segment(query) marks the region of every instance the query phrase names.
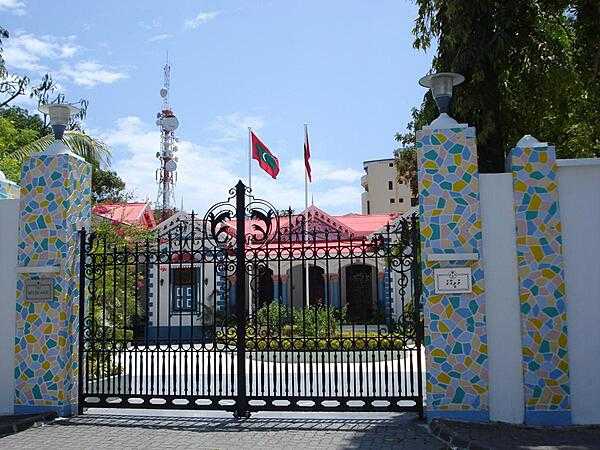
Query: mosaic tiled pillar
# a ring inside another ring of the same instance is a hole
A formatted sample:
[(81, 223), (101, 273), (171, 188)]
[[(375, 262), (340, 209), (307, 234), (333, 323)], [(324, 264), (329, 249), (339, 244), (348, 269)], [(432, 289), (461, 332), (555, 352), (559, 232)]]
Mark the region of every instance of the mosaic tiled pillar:
[[(78, 285), (79, 259), (78, 230), (89, 222), (90, 214), (91, 166), (80, 158), (70, 154), (32, 156), (23, 166), (22, 173), (19, 226), (17, 295), (16, 306), (15, 362), (15, 412), (20, 413), (47, 411), (55, 411), (62, 415), (69, 415), (76, 412), (77, 394), (78, 337)], [(26, 287), (31, 281), (49, 279), (54, 291), (51, 299), (26, 298)]]
[(4, 174), (0, 170), (0, 199), (10, 199), (19, 198), (19, 192), (20, 190), (19, 185), (7, 179)]
[[(425, 345), (427, 370), (426, 401), (428, 419), (439, 417), (461, 420), (489, 421), (488, 394), (488, 363), (483, 262), (481, 258), (482, 240), (479, 194), (479, 178), (477, 164), (475, 129), (466, 125), (460, 125), (451, 119), (452, 124), (441, 128), (434, 123), (417, 133), (420, 222), (422, 253), (423, 307), (425, 323)], [(435, 294), (434, 269), (470, 266), (472, 273), (472, 292), (459, 294)]]
[(513, 174), (513, 186), (516, 221), (517, 253), (521, 318), (524, 385), (525, 401), (525, 422), (532, 424), (570, 424), (570, 400), (566, 305), (562, 250), (561, 226), (556, 171), (555, 148), (539, 142), (530, 136), (526, 136), (512, 149), (509, 159), (509, 165)]

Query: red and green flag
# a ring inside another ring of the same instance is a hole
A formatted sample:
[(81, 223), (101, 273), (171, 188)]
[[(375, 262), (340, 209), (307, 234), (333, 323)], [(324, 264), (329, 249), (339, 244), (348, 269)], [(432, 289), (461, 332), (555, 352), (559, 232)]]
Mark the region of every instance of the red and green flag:
[(251, 142), (252, 158), (258, 161), (260, 167), (274, 179), (276, 179), (280, 169), (278, 159), (258, 137), (251, 130)]
[(310, 155), (310, 150), (308, 134), (307, 125), (305, 125), (305, 131), (304, 154), (304, 160), (306, 173), (309, 181), (312, 182), (312, 174), (310, 161), (311, 153)]

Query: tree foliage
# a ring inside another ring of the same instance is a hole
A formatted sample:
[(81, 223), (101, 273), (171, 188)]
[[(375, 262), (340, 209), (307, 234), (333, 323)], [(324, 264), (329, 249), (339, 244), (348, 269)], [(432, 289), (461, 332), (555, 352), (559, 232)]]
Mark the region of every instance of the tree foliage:
[(403, 148), (396, 150), (395, 163), (398, 179), (409, 183), (412, 197), (418, 197), (417, 164), (417, 154), (415, 146)]
[(20, 180), (20, 172), (22, 161), (17, 155), (19, 149), (39, 139), (46, 131), (43, 123), (37, 115), (31, 117), (24, 109), (12, 107), (14, 108), (0, 109), (0, 170), (4, 172), (8, 179), (17, 182)]
[[(104, 342), (104, 346), (113, 344), (124, 345), (132, 340), (145, 319), (146, 307), (144, 303), (147, 280), (145, 274), (145, 264), (120, 264), (121, 259), (128, 261), (127, 255), (145, 248), (148, 242), (154, 242), (152, 232), (136, 225), (119, 225), (103, 219), (94, 219), (92, 225), (94, 231), (89, 262), (98, 269), (91, 272), (91, 276), (86, 279), (87, 315), (86, 323), (92, 342)], [(91, 375), (101, 377), (122, 372), (123, 368), (110, 352), (95, 352), (98, 347), (92, 346), (92, 350), (87, 353), (87, 361)]]
[(92, 171), (92, 199), (93, 203), (108, 202), (114, 203), (117, 202), (125, 202), (129, 200), (130, 196), (125, 190), (125, 182), (114, 171), (101, 169), (98, 164), (93, 164)]
[[(600, 42), (600, 3), (596, 0), (508, 0), (501, 2), (493, 0), (415, 0), (419, 10), (413, 31), (415, 49), (428, 50), (435, 41), (437, 48), (432, 65), (432, 72), (453, 71), (465, 75), (467, 82), (455, 89), (452, 115), (460, 122), (470, 123), (477, 127), (479, 164), (481, 172), (500, 172), (504, 170), (505, 154), (523, 135), (530, 134), (556, 145), (559, 157), (568, 158), (600, 156)], [(438, 116), (431, 94), (427, 94), (419, 108), (414, 111), (406, 133), (397, 135), (397, 140), (405, 145), (414, 143), (414, 132)]]

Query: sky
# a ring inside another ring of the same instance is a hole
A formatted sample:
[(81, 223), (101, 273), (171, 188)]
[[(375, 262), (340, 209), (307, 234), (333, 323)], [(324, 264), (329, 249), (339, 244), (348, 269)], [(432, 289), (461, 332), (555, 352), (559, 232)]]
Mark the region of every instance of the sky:
[[(419, 105), (424, 93), (417, 80), (430, 69), (432, 54), (412, 49), (411, 29), (417, 11), (410, 0), (308, 0), (86, 1), (0, 0), (0, 25), (8, 29), (12, 37), (4, 42), (4, 56), (9, 71), (30, 75), (33, 81), (50, 72), (69, 102), (85, 98), (90, 104), (84, 126), (87, 132), (103, 139), (112, 149), (111, 169), (117, 171), (137, 199), (155, 201), (157, 193), (155, 178), (160, 137), (155, 121), (161, 106), (162, 69), (168, 52), (171, 68), (170, 103), (179, 120), (178, 181), (176, 187), (176, 204), (201, 212), (214, 203), (226, 199), (230, 187), (248, 178), (248, 126), (252, 127), (280, 160), (281, 172), (276, 181), (260, 170), (254, 160), (252, 178), (254, 195), (266, 199), (279, 208), (304, 209), (304, 178), (302, 154), (304, 122), (309, 126), (313, 173), (311, 192), (315, 205), (333, 214), (360, 212), (362, 161), (391, 157), (396, 146), (394, 134), (405, 129), (412, 107)], [(33, 102), (22, 96), (19, 105), (33, 109)]]

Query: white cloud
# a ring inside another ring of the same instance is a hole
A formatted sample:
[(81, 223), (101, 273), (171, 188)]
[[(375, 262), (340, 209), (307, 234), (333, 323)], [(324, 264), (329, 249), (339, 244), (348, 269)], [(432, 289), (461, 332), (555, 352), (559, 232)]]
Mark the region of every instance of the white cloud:
[[(179, 151), (175, 154), (179, 157), (178, 180), (176, 188), (178, 206), (182, 195), (187, 209), (203, 210), (211, 203), (226, 196), (228, 187), (236, 181), (234, 168), (236, 161), (243, 155), (227, 152), (221, 148), (201, 146), (182, 138), (178, 144)], [(114, 130), (102, 133), (103, 140), (116, 151), (113, 167), (126, 182), (128, 189), (132, 189), (139, 198), (155, 201), (157, 189), (155, 178), (155, 172), (158, 167), (158, 160), (155, 155), (159, 148), (160, 136), (158, 129), (152, 129), (137, 116), (119, 119)]]
[(51, 36), (44, 36), (38, 37), (32, 34), (24, 33), (13, 36), (6, 40), (4, 51), (4, 56), (7, 66), (12, 68), (33, 71), (40, 71), (47, 70), (46, 64), (47, 60), (58, 59), (65, 59), (73, 57), (80, 48), (74, 42), (74, 37), (62, 38), (58, 38)]
[(139, 26), (143, 28), (143, 29), (150, 30), (160, 28), (162, 25), (162, 21), (160, 18), (156, 18), (149, 21), (142, 21), (138, 22)]
[(217, 116), (213, 122), (208, 126), (209, 130), (213, 131), (218, 136), (214, 139), (221, 143), (229, 143), (247, 139), (249, 127), (256, 131), (261, 129), (264, 125), (264, 122), (262, 118), (258, 116), (254, 116), (244, 115), (238, 112), (235, 112), (227, 115)]
[[(218, 118), (215, 123), (234, 123), (233, 128), (215, 128), (215, 137), (205, 144), (199, 144), (182, 138), (178, 144), (178, 181), (175, 189), (177, 207), (183, 197), (186, 210), (193, 210), (203, 214), (209, 206), (228, 197), (228, 191), (240, 179), (247, 183), (247, 162), (246, 137), (242, 119), (250, 117), (256, 123), (264, 124), (263, 118), (236, 113)], [(113, 167), (139, 199), (155, 201), (157, 192), (155, 177), (158, 161), (155, 155), (159, 148), (160, 136), (158, 129), (143, 122), (138, 116), (119, 118), (114, 129), (98, 133), (114, 151)], [(330, 161), (314, 160), (314, 173), (319, 175), (311, 187), (316, 205), (332, 213), (345, 213), (360, 211), (360, 187), (353, 169), (338, 167)], [(253, 162), (253, 190), (256, 196), (268, 200), (279, 209), (285, 209), (289, 206), (300, 212), (304, 206), (303, 165), (299, 165), (300, 160), (288, 162), (281, 156), (281, 171), (277, 180), (272, 179)], [(241, 119), (239, 121), (223, 120), (224, 117)], [(345, 173), (348, 177), (339, 176)], [(241, 128), (242, 134), (237, 133)]]
[(201, 25), (206, 23), (214, 19), (221, 14), (221, 11), (209, 11), (207, 12), (201, 12), (193, 18), (189, 19), (184, 22), (184, 27), (187, 29), (196, 29)]
[(21, 33), (6, 40), (4, 51), (4, 56), (7, 66), (11, 69), (23, 70), (37, 74), (47, 72), (51, 73), (57, 80), (67, 80), (81, 86), (91, 87), (100, 84), (110, 84), (127, 77), (127, 74), (113, 68), (107, 67), (95, 61), (89, 60), (74, 60), (81, 47), (75, 43), (75, 35), (61, 38), (47, 35), (38, 36), (28, 33)]
[(156, 42), (165, 40), (169, 39), (173, 37), (173, 35), (168, 33), (162, 33), (164, 34), (159, 34), (152, 37), (148, 39), (148, 42)]
[[(311, 157), (310, 161), (312, 178), (315, 182), (320, 181), (327, 181), (351, 183), (358, 182), (362, 174), (360, 171), (350, 168), (341, 168), (326, 160), (318, 159)], [(304, 180), (304, 159), (293, 159), (290, 164), (290, 170), (295, 174), (297, 180)]]
[(21, 0), (0, 0), (0, 11), (9, 11), (16, 15), (24, 15), (26, 12), (25, 8), (26, 6), (25, 2)]
[(63, 65), (59, 71), (59, 75), (66, 78), (78, 85), (88, 87), (92, 87), (98, 84), (110, 84), (127, 77), (127, 74), (105, 67), (94, 61), (82, 61), (73, 65), (69, 64)]

